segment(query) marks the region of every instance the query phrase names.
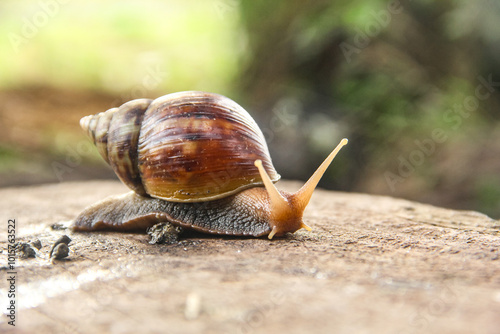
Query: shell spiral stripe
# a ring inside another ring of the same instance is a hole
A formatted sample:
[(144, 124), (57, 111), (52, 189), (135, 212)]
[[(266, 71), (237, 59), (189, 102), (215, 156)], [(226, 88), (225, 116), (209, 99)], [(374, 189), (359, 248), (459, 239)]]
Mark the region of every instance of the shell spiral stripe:
[(123, 183), (140, 195), (147, 195), (142, 184), (137, 164), (138, 164), (138, 139), (143, 115), (150, 104), (152, 100), (146, 99), (138, 99), (127, 102), (118, 108), (113, 108), (93, 116), (89, 116), (82, 118), (81, 123), (82, 128), (86, 131), (98, 149), (100, 154), (113, 169), (116, 174)]
[(138, 194), (143, 195), (147, 194), (143, 186), (138, 167), (138, 142), (143, 116), (150, 104), (152, 100), (142, 99), (138, 99), (126, 103), (119, 107), (118, 111), (114, 113), (108, 131), (108, 151), (109, 163), (121, 181)]

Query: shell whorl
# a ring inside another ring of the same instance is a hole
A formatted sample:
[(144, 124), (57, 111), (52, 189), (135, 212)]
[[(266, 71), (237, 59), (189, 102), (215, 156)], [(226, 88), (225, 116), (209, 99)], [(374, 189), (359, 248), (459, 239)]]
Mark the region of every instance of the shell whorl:
[(81, 119), (81, 125), (96, 145), (100, 154), (112, 168), (121, 181), (138, 194), (143, 195), (147, 195), (142, 183), (138, 166), (138, 142), (141, 124), (145, 112), (153, 100), (145, 99), (137, 99), (128, 102), (117, 108), (113, 108), (107, 111), (93, 116), (88, 116)]
[(226, 97), (210, 93), (190, 91), (170, 94), (154, 100), (141, 99), (128, 102), (121, 106), (93, 116), (84, 117), (80, 123), (93, 141), (102, 157), (109, 163), (122, 182), (141, 195), (146, 195), (171, 201), (186, 202), (197, 202), (218, 199), (251, 187), (262, 185), (262, 180), (254, 164), (255, 160), (260, 159), (273, 182), (278, 181), (280, 177), (274, 169), (263, 134), (251, 116), (238, 104)]

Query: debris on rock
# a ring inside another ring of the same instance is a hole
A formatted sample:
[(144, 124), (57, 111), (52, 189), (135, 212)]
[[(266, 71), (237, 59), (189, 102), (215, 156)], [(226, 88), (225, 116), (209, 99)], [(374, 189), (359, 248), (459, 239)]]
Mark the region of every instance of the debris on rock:
[(50, 252), (49, 257), (52, 259), (61, 259), (67, 257), (69, 253), (69, 244), (72, 240), (66, 235), (62, 235), (54, 244)]
[(56, 245), (51, 254), (51, 259), (55, 259), (59, 260), (64, 258), (68, 256), (69, 254), (69, 249), (68, 245), (64, 243), (59, 243), (61, 244)]
[(36, 256), (36, 252), (35, 248), (29, 243), (21, 242), (17, 244), (16, 248), (16, 252), (17, 252), (19, 257), (24, 259), (31, 258), (35, 258)]
[(40, 240), (39, 239), (35, 239), (35, 240), (28, 242), (17, 242), (15, 246), (16, 252), (20, 258), (24, 259), (31, 258), (35, 258), (36, 256), (36, 251), (41, 249), (42, 245)]
[(38, 250), (40, 250), (42, 247), (41, 241), (38, 239), (36, 239), (32, 241), (31, 240), (30, 245)]
[(55, 223), (50, 226), (52, 230), (66, 230), (67, 228), (67, 226), (62, 223)]
[(159, 223), (151, 227), (147, 230), (147, 234), (151, 236), (150, 244), (173, 244), (178, 242), (179, 238), (179, 234), (183, 232), (183, 229), (170, 223), (166, 222), (167, 223)]

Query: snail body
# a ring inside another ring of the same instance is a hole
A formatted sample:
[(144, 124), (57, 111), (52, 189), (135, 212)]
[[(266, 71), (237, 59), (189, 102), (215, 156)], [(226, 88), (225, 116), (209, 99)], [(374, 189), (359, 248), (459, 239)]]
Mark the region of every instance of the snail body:
[(217, 94), (190, 91), (166, 95), (155, 100), (141, 99), (131, 101), (102, 113), (82, 118), (80, 124), (95, 144), (100, 154), (113, 169), (121, 181), (133, 191), (121, 196), (112, 196), (85, 209), (75, 220), (73, 228), (79, 231), (89, 231), (107, 229), (127, 231), (144, 230), (160, 222), (168, 222), (175, 225), (208, 233), (272, 237), (303, 228), (310, 229), (302, 221), (303, 212), (320, 178), (341, 147), (347, 143), (346, 138), (342, 141), (303, 187), (294, 194), (277, 190), (273, 183), (281, 179), (273, 166), (263, 134), (251, 116), (240, 106), (230, 99)]

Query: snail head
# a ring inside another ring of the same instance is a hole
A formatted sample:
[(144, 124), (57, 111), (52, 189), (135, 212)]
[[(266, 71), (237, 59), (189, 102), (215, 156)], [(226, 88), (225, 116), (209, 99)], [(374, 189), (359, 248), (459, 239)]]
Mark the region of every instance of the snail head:
[(271, 227), (271, 231), (268, 236), (270, 240), (276, 235), (278, 236), (288, 232), (294, 232), (302, 228), (304, 228), (310, 231), (310, 227), (302, 221), (303, 213), (309, 202), (312, 196), (313, 192), (324, 173), (341, 148), (349, 142), (345, 137), (330, 154), (309, 179), (296, 193), (288, 193), (277, 189), (266, 172), (260, 160), (255, 160), (255, 165), (258, 169), (269, 197), (270, 203), (270, 219), (269, 223)]

